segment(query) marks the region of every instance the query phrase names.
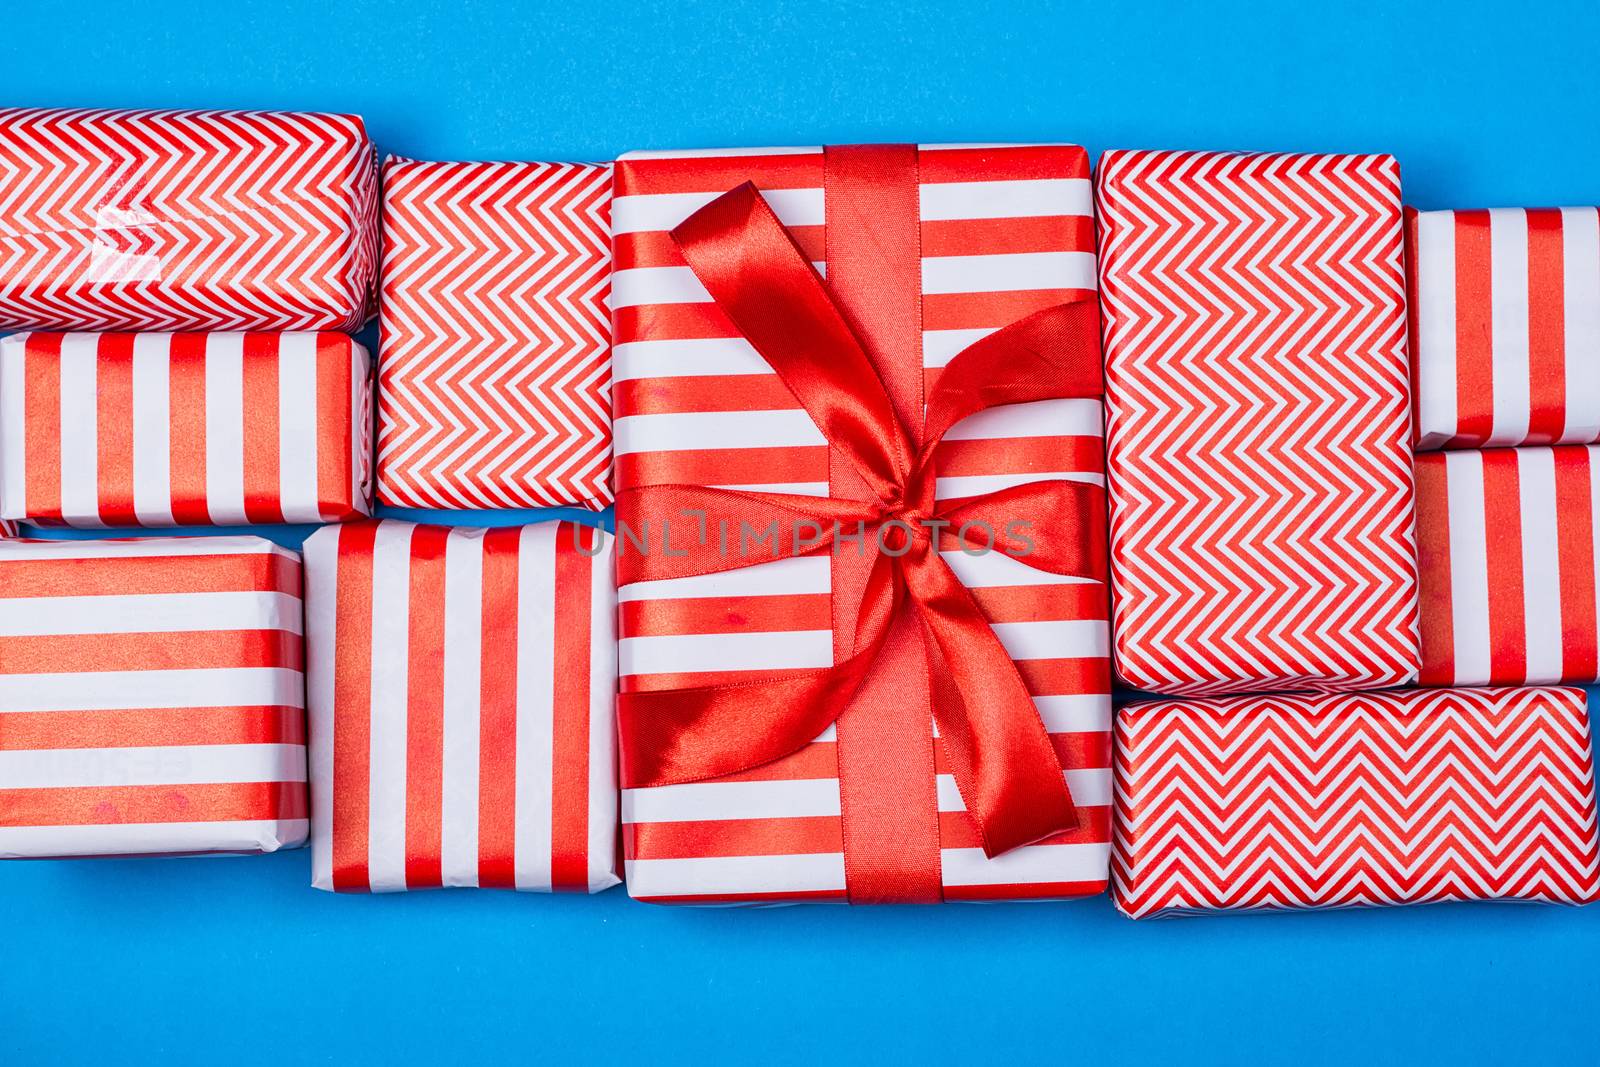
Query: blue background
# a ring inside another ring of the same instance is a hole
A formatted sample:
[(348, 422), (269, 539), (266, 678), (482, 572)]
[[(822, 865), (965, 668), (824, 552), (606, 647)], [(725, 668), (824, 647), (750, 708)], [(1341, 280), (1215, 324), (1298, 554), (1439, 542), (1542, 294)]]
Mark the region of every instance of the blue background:
[[(310, 891), (307, 852), (257, 858), (0, 864), (0, 1061), (337, 1062), (479, 1059), (576, 1063), (627, 1055), (643, 1062), (720, 1059), (940, 1061), (959, 1058), (1186, 1063), (1595, 1060), (1600, 910), (1454, 905), (1374, 912), (1128, 923), (1104, 899), (1058, 904), (869, 909), (675, 910), (632, 904), (620, 890), (589, 899), (462, 891), (351, 899)], [(1089, 146), (1394, 151), (1402, 160), (1408, 201), (1424, 208), (1600, 202), (1595, 61), (1600, 5), (1463, 2), (1264, 5), (1230, 3), (866, 5), (732, 0), (717, 4), (594, 2), (562, 7), (438, 0), (403, 6), (319, 0), (223, 17), (227, 3), (186, 8), (79, 0), (69, 5), (11, 5), (0, 41), (0, 102), (23, 105), (320, 109), (362, 113), (381, 149), (428, 158), (604, 159), (629, 148), (870, 141), (1074, 140)]]

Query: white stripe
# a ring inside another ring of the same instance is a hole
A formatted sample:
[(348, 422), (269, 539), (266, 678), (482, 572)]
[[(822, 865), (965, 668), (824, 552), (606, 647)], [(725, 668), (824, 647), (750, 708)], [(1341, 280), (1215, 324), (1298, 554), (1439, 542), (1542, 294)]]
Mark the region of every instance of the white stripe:
[(1562, 209), (1564, 300), (1564, 354), (1566, 411), (1562, 441), (1585, 442), (1600, 439), (1600, 211), (1590, 208)]
[(19, 520), (27, 518), (26, 467), (26, 333), (0, 338), (0, 519)]
[(170, 463), (171, 455), (171, 411), (170, 382), (172, 334), (168, 333), (141, 333), (134, 336), (132, 362), (132, 452), (134, 509), (140, 525), (161, 527), (174, 525)]
[(1100, 620), (1044, 621), (992, 623), (992, 628), (1013, 660), (1081, 658), (1102, 658), (1109, 655), (1109, 624)]
[(1031, 179), (936, 183), (925, 183), (920, 186), (920, 219), (930, 221), (1065, 216), (1092, 216), (1092, 190), (1088, 179), (1066, 178), (1062, 179)]
[(272, 553), (288, 558), (297, 558), (297, 554), (255, 535), (227, 536), (167, 536), (121, 539), (30, 542), (0, 540), (0, 563), (6, 556), (31, 560), (99, 559), (134, 557), (177, 557)]
[(1096, 284), (1096, 267), (1093, 252), (1033, 252), (931, 257), (922, 259), (922, 292), (927, 295), (1066, 289), (1094, 289)]
[(981, 411), (955, 424), (944, 436), (945, 441), (1006, 439), (1034, 437), (1082, 436), (1097, 438), (1102, 437), (1102, 404), (1097, 398), (1066, 398), (1045, 400), (995, 407)]
[(483, 641), (483, 529), (457, 529), (447, 535), (444, 566), (444, 639), (442, 685), (441, 806), (441, 882), (448, 887), (477, 887), (479, 870), (481, 677), (481, 656)]
[(621, 269), (613, 272), (611, 280), (610, 306), (614, 309), (645, 305), (703, 303), (711, 301), (710, 295), (689, 267), (668, 266)]
[[(1112, 801), (1112, 772), (1109, 768), (1063, 770), (1063, 775), (1075, 805), (1081, 807), (1098, 807), (1109, 806)], [(938, 774), (936, 783), (939, 811), (944, 812), (967, 811), (954, 778), (952, 774)]]
[(352, 341), (350, 345), (351, 376), (349, 425), (346, 437), (350, 463), (350, 500), (355, 510), (362, 515), (372, 515), (371, 498), (373, 475), (374, 398), (371, 357), (364, 347)]
[(280, 335), (278, 352), (280, 496), (285, 522), (320, 522), (317, 450), (316, 333), (289, 332)]
[(783, 483), (762, 483), (724, 484), (709, 486), (713, 488), (739, 490), (749, 492), (767, 492), (803, 496), (826, 497), (830, 495), (829, 485), (825, 482), (785, 482)]
[(207, 335), (205, 357), (206, 489), (208, 510), (213, 524), (221, 525), (245, 523), (243, 477), (243, 333), (218, 332)]
[(789, 146), (785, 147), (731, 147), (698, 149), (636, 150), (626, 152), (617, 157), (619, 161), (636, 160), (663, 160), (684, 159), (821, 154), (823, 146)]
[(1561, 596), (1554, 454), (1549, 448), (1535, 447), (1516, 450), (1520, 504), (1526, 667), (1529, 684), (1564, 681)]
[(1530, 412), (1528, 273), (1528, 226), (1526, 212), (1520, 208), (1490, 210), (1493, 427), (1489, 444), (1514, 444), (1527, 438)]
[(225, 744), (212, 745), (0, 751), (0, 782), (8, 789), (144, 786), (171, 786), (271, 782), (303, 782), (306, 778), (306, 751), (299, 744)]
[(1024, 562), (994, 551), (971, 555), (959, 550), (941, 551), (941, 556), (966, 588), (973, 589), (1018, 586), (1085, 584), (1093, 580), (1074, 576), (1062, 575), (1033, 568)]
[(314, 532), (303, 545), (305, 599), (307, 731), (309, 773), (313, 888), (333, 890), (332, 871), (333, 804), (335, 792), (333, 752), (337, 632), (338, 550), (341, 526), (325, 526)]
[[(758, 564), (733, 570), (689, 577), (638, 582), (623, 585), (618, 592), (618, 602), (709, 597), (802, 595), (831, 592), (830, 561), (824, 557), (798, 557)], [(639, 550), (619, 541), (617, 551), (624, 553)]]
[(671, 377), (708, 376), (741, 376), (773, 373), (772, 368), (743, 337), (723, 338), (641, 341), (618, 344), (613, 351), (613, 381), (619, 381)]
[(837, 816), (841, 813), (838, 778), (763, 781), (707, 782), (621, 790), (621, 816), (623, 824)]
[(692, 412), (625, 416), (615, 420), (613, 430), (615, 451), (619, 455), (638, 453), (704, 449), (731, 450), (817, 446), (826, 445), (826, 441), (805, 410), (764, 411)]
[(623, 638), (619, 643), (619, 670), (622, 675), (768, 670), (830, 666), (832, 662), (832, 632), (828, 630), (677, 635)]
[[(372, 597), (370, 705), (368, 710), (370, 734), (368, 854), (369, 888), (375, 892), (405, 890), (408, 696), (409, 656), (409, 602), (410, 542), (415, 527), (408, 523), (383, 523), (375, 530), (372, 566)], [(360, 714), (361, 708), (350, 708), (351, 713)]]
[(99, 334), (69, 333), (62, 340), (60, 365), (60, 425), (61, 507), (63, 519), (75, 526), (100, 526), (98, 499), (97, 350)]
[(836, 892), (845, 889), (844, 859), (841, 853), (800, 855), (717, 857), (628, 860), (625, 866), (629, 893), (636, 898), (662, 898), (697, 895), (720, 895), (735, 896), (783, 892)]
[(303, 706), (305, 690), (302, 673), (282, 668), (235, 667), (213, 668), (0, 675), (0, 707), (9, 712), (86, 711), (110, 708), (131, 709), (231, 706)]
[(1071, 882), (1100, 882), (1108, 879), (1110, 846), (1108, 842), (1034, 845), (1019, 848), (993, 859), (987, 858), (981, 848), (941, 849), (942, 883), (948, 887), (989, 885), (1026, 885), (1032, 883)]
[(1488, 582), (1482, 454), (1474, 450), (1446, 453), (1446, 487), (1449, 534), (1452, 619), (1456, 685), (1486, 684), (1489, 680), (1490, 658)]
[(232, 591), (225, 592), (0, 598), (0, 637), (275, 629), (301, 633), (302, 626), (300, 599), (278, 592)]
[(1104, 474), (1080, 472), (1034, 472), (1017, 474), (937, 477), (935, 489), (937, 499), (941, 501), (986, 495), (1004, 489), (1035, 482), (1059, 479), (1103, 486), (1105, 482)]
[(271, 852), (300, 846), (308, 837), (306, 820), (244, 820), (240, 821), (53, 826), (0, 827), (0, 859), (110, 855)]
[(554, 587), (556, 523), (523, 526), (519, 540), (516, 653), (516, 734), (514, 883), (518, 890), (549, 890), (551, 883), (553, 788), (553, 686), (569, 682), (555, 677), (554, 657), (556, 600)]
[(1418, 335), (1416, 339), (1418, 371), (1417, 398), (1420, 448), (1438, 448), (1457, 432), (1455, 213), (1450, 211), (1420, 212), (1417, 217), (1416, 279)]
[(616, 599), (613, 582), (613, 538), (599, 530), (602, 548), (592, 561), (590, 596), (589, 760), (588, 819), (588, 889), (593, 893), (610, 887), (621, 881), (615, 871), (618, 815), (618, 785), (616, 769), (616, 727), (614, 713), (617, 676)]
[(964, 350), (983, 338), (995, 332), (996, 328), (930, 330), (923, 332), (923, 364), (925, 368), (938, 368), (946, 366)]
[(1109, 733), (1112, 726), (1112, 707), (1110, 694), (1073, 694), (1066, 695), (1037, 696), (1032, 699), (1049, 733)]
[[(726, 190), (703, 192), (630, 195), (616, 197), (611, 203), (612, 234), (667, 231), (676, 227), (701, 207), (723, 194)], [(772, 208), (779, 221), (786, 227), (823, 225), (825, 218), (824, 195), (821, 188), (762, 190), (761, 195)]]

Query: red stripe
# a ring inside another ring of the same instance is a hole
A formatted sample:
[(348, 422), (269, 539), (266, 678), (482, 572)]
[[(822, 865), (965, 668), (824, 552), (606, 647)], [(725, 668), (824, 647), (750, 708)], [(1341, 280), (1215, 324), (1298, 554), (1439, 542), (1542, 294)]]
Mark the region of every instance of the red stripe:
[(1485, 211), (1460, 211), (1455, 213), (1457, 437), (1484, 440), (1491, 435), (1493, 427), (1491, 237), (1489, 212)]
[(1106, 620), (1109, 614), (1107, 587), (1097, 582), (1053, 585), (989, 587), (968, 590), (991, 622), (1010, 622), (1052, 620)]
[(668, 341), (699, 340), (710, 337), (743, 337), (717, 305), (710, 303), (697, 304), (640, 304), (633, 307), (620, 307), (610, 314), (614, 344), (623, 344), (629, 341)]
[(1017, 661), (1017, 667), (1030, 693), (1035, 696), (1091, 694), (1109, 694), (1111, 690), (1110, 658), (1102, 656), (1091, 658)]
[(1008, 325), (1030, 314), (1058, 304), (1093, 295), (1091, 291), (1072, 289), (1048, 289), (987, 293), (953, 294), (931, 294), (922, 296), (923, 328), (927, 330), (998, 328)]
[(442, 886), (442, 839), (445, 624), (445, 556), (448, 527), (421, 524), (414, 529), (410, 545), (407, 656), (405, 866), (407, 888)]
[(822, 890), (818, 891), (793, 891), (747, 892), (732, 894), (690, 894), (670, 896), (660, 896), (634, 895), (635, 902), (689, 906), (700, 905), (736, 904), (747, 905), (811, 902), (837, 902), (847, 900), (845, 890)]
[(483, 540), (483, 609), (480, 704), (479, 886), (510, 888), (515, 885), (516, 763), (517, 704), (519, 527), (489, 529)]
[(99, 709), (83, 712), (24, 712), (0, 713), (0, 751), (242, 744), (305, 744), (304, 710), (296, 707), (254, 706), (162, 709)]
[(946, 886), (943, 899), (948, 902), (1055, 899), (1098, 896), (1106, 892), (1108, 879), (1093, 881), (1055, 882), (1030, 882), (961, 886)]
[(663, 378), (633, 379), (616, 382), (613, 388), (614, 410), (618, 416), (687, 412), (801, 410), (799, 402), (776, 374), (712, 375)]
[(1456, 676), (1454, 649), (1452, 580), (1449, 527), (1449, 504), (1446, 473), (1448, 455), (1443, 453), (1417, 454), (1415, 467), (1421, 645), (1420, 683), (1430, 686), (1447, 686), (1454, 683)]
[(1562, 215), (1560, 209), (1534, 209), (1526, 211), (1528, 231), (1528, 337), (1530, 420), (1527, 440), (1531, 443), (1546, 443), (1559, 439), (1564, 429), (1566, 420), (1564, 301), (1565, 277), (1563, 254)]
[(836, 816), (711, 820), (704, 821), (625, 824), (623, 828), (625, 855), (628, 859), (668, 859), (806, 855), (838, 853), (843, 849), (840, 818)]
[(1020, 218), (924, 221), (921, 226), (923, 256), (929, 257), (1069, 251), (1093, 252), (1094, 246), (1094, 225), (1092, 217), (1064, 215)]
[(134, 506), (133, 428), (133, 345), (135, 335), (130, 333), (106, 333), (98, 337), (96, 367), (97, 501), (100, 520), (114, 526), (134, 525), (138, 522)]
[(61, 500), (61, 371), (60, 354), (63, 337), (60, 333), (34, 334), (26, 341), (24, 370), (25, 460), (26, 475), (25, 502), (28, 516), (40, 522), (58, 524), (62, 521)]
[[(1077, 828), (1059, 833), (1036, 843), (1040, 846), (1083, 844), (1103, 844), (1111, 840), (1111, 806), (1078, 806), (1080, 822)], [(941, 848), (981, 848), (983, 843), (974, 823), (965, 810), (939, 813)]]
[(180, 525), (208, 525), (211, 521), (208, 507), (206, 461), (206, 348), (208, 335), (203, 333), (179, 333), (171, 335), (169, 365), (169, 479), (173, 520)]
[(552, 779), (551, 885), (554, 890), (588, 892), (588, 852), (589, 766), (592, 580), (593, 559), (579, 550), (576, 538), (584, 537), (584, 545), (592, 550), (596, 530), (561, 522), (556, 531), (553, 617), (554, 621)]
[(1600, 654), (1597, 650), (1596, 586), (1593, 544), (1594, 503), (1591, 492), (1591, 452), (1585, 447), (1559, 447), (1552, 450), (1555, 468), (1556, 514), (1564, 679), (1588, 682), (1600, 676)]
[(179, 594), (237, 591), (275, 591), (297, 597), (301, 596), (301, 568), (297, 558), (276, 553), (254, 553), (235, 555), (134, 556), (66, 559), (17, 559), (0, 564), (6, 598), (154, 594)]
[(1488, 449), (1482, 453), (1487, 544), (1488, 595), (1490, 643), (1490, 684), (1521, 684), (1525, 681), (1527, 664), (1518, 455), (1515, 449)]
[(0, 637), (0, 676), (18, 674), (56, 674), (151, 670), (238, 668), (276, 668), (302, 670), (302, 641), (300, 635), (278, 630), (242, 630), (238, 631), (197, 631), (120, 634), (82, 634)]
[(1103, 438), (1083, 436), (1051, 436), (976, 440), (944, 440), (934, 448), (939, 476), (1064, 473), (1068, 472), (1099, 473), (1105, 470)]
[(697, 634), (823, 630), (832, 628), (831, 599), (828, 593), (773, 596), (742, 596), (624, 601), (619, 605), (622, 634), (629, 637)]
[(828, 479), (828, 448), (824, 445), (738, 449), (713, 449), (630, 453), (616, 456), (616, 482), (622, 486), (682, 483), (700, 485), (751, 485), (804, 482), (825, 483)]
[(618, 676), (620, 691), (647, 691), (731, 684), (743, 682), (799, 676), (809, 672), (808, 668), (771, 670), (692, 672), (657, 673)]
[(0, 826), (53, 826), (215, 822), (302, 819), (307, 817), (304, 782), (251, 783), (168, 786), (69, 787), (18, 789), (0, 789)]
[(370, 887), (369, 871), (370, 777), (370, 742), (374, 568), (374, 543), (378, 522), (366, 522), (340, 528), (337, 555), (334, 662), (338, 665), (334, 680), (332, 844), (333, 885), (336, 891), (367, 891)]
[(242, 377), (243, 494), (245, 515), (250, 524), (271, 524), (283, 522), (280, 464), (280, 440), (279, 333), (245, 333), (243, 340)]
[(1418, 397), (1421, 379), (1418, 346), (1420, 331), (1418, 313), (1420, 305), (1418, 274), (1419, 240), (1418, 210), (1411, 207), (1403, 207), (1404, 244), (1403, 248), (1405, 280), (1407, 296), (1407, 325), (1408, 357), (1411, 389), (1410, 422), (1413, 443), (1421, 436)]
[(722, 193), (747, 181), (754, 181), (761, 190), (822, 188), (822, 156), (820, 152), (789, 154), (618, 160), (615, 167), (616, 196), (706, 192)]
[(335, 522), (350, 518), (355, 514), (352, 498), (354, 480), (352, 448), (349, 435), (356, 430), (351, 426), (352, 396), (351, 340), (343, 334), (324, 332), (317, 334), (316, 353), (318, 503), (325, 521)]
[[(618, 270), (654, 267), (682, 267), (687, 263), (667, 230), (616, 234), (613, 240), (614, 268)], [(805, 257), (812, 262), (821, 262), (825, 255), (825, 227), (820, 225), (788, 226), (787, 231)]]
[(1002, 145), (997, 146), (924, 149), (918, 153), (919, 180), (924, 185), (954, 182), (1074, 178), (1088, 179), (1090, 173), (1086, 150), (1076, 145)]

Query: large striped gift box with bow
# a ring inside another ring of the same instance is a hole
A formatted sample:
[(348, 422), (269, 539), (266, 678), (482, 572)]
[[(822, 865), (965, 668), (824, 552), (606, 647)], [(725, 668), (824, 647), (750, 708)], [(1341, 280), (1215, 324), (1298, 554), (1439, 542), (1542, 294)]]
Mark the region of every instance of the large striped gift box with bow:
[(253, 536), (61, 542), (0, 540), (0, 857), (268, 851), (300, 845), (307, 835), (301, 571), (297, 555)]
[(1590, 727), (1582, 690), (1562, 688), (1421, 690), (1143, 703), (1122, 708), (1117, 718), (1115, 901), (1131, 917), (1215, 910), (1349, 907), (1455, 900), (1519, 899), (1577, 903), (1593, 900), (1600, 891), (1600, 865)]
[(611, 499), (609, 243), (610, 165), (539, 162), (431, 162), (391, 158), (383, 168), (382, 359), (378, 399), (378, 490), (380, 502), (393, 506), (468, 509), (577, 505), (602, 509)]
[[(613, 225), (617, 488), (680, 483), (827, 496), (830, 449), (804, 409), (694, 278), (668, 233), (699, 207), (747, 180), (755, 184), (807, 258), (825, 269), (829, 219), (822, 148), (629, 153), (617, 162)], [(943, 756), (936, 750), (939, 878), (945, 900), (1096, 894), (1106, 887), (1110, 796), (1108, 613), (1105, 582), (1052, 575), (996, 552), (970, 556), (953, 549), (943, 556), (974, 596), (1018, 666), (1054, 744), (1083, 823), (1078, 830), (987, 860)], [(1094, 290), (1094, 238), (1087, 158), (1077, 146), (920, 146), (916, 154), (920, 222), (921, 368), (928, 391), (955, 354), (999, 327)], [(799, 752), (752, 770), (710, 781), (624, 790), (622, 801), (627, 882), (634, 897), (661, 902), (741, 902), (847, 898), (838, 753), (832, 727)], [(633, 583), (619, 589), (621, 686), (633, 690), (709, 685), (833, 663), (833, 572), (827, 556), (771, 561), (697, 577)], [(939, 446), (937, 496), (942, 503), (1044, 478), (1103, 482), (1100, 403), (1073, 398), (991, 409), (956, 425)]]
[(1417, 601), (1398, 165), (1390, 156), (1282, 155), (1135, 151), (1106, 153), (1097, 175), (1117, 669), (1132, 687), (1179, 695), (1301, 688), (1357, 688), (1405, 682), (1417, 669)]
[(323, 523), (356, 519), (370, 513), (372, 416), (369, 356), (364, 348), (339, 332), (217, 333), (30, 333), (0, 338), (0, 517), (47, 526), (103, 527)]
[(324, 527), (305, 542), (314, 886), (325, 890), (382, 892), (445, 886), (593, 892), (616, 884), (615, 639), (610, 535), (561, 522), (488, 530), (383, 521)]
[(377, 179), (374, 150), (359, 117), (327, 114), (230, 111), (120, 111), (0, 109), (0, 329), (33, 328), (184, 330), (213, 329), (353, 329), (365, 322), (373, 299), (377, 254)]

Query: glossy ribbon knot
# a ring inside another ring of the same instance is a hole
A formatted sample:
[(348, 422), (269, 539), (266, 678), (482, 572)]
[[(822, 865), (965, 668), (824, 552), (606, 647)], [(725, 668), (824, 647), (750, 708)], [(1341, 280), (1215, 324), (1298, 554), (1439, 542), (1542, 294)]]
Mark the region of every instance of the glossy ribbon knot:
[[(746, 771), (798, 751), (833, 725), (869, 673), (897, 616), (911, 610), (920, 624), (934, 721), (956, 785), (991, 857), (1077, 826), (1077, 816), (1056, 753), (1023, 679), (973, 597), (939, 551), (999, 551), (1041, 571), (1098, 579), (1105, 574), (1105, 491), (1097, 484), (1061, 479), (1033, 482), (937, 505), (937, 447), (954, 424), (990, 407), (1065, 398), (1097, 398), (1102, 394), (1097, 308), (1092, 298), (1050, 307), (980, 339), (949, 362), (928, 400), (920, 446), (897, 418), (882, 380), (815, 270), (752, 184), (746, 183), (700, 209), (671, 234), (712, 298), (800, 401), (832, 449), (860, 474), (866, 500), (738, 491), (679, 484), (637, 487), (618, 494), (618, 525), (649, 532), (645, 551), (619, 545), (619, 581), (626, 583), (714, 573), (790, 556), (857, 550), (874, 553), (856, 619), (853, 652), (833, 666), (742, 683), (621, 694), (619, 708), (622, 783), (628, 788), (695, 782)], [(710, 529), (766, 530), (775, 522), (780, 533), (767, 554), (732, 555)]]

